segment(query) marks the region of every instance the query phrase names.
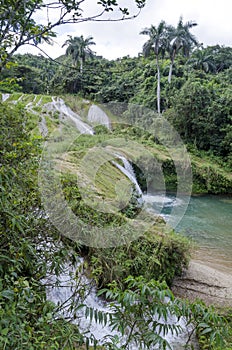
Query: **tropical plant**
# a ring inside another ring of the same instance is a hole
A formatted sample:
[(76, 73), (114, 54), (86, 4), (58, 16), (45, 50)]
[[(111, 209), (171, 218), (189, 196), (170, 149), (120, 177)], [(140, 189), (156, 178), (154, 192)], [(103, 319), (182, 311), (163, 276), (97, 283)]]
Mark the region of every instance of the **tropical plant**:
[(194, 71), (189, 77), (180, 90), (173, 98), (173, 109), (166, 113), (166, 115), (174, 125), (185, 142), (194, 144), (199, 149), (207, 151), (211, 150), (215, 154), (222, 156), (225, 160), (231, 153), (231, 102), (231, 86), (223, 82), (224, 86), (223, 91), (221, 87), (222, 82), (218, 85), (220, 76), (217, 77), (217, 81), (208, 78), (209, 74), (200, 71), (201, 78), (197, 77), (198, 71)]
[[(128, 8), (124, 8), (114, 0), (101, 0), (97, 1), (97, 13), (94, 15), (85, 17), (81, 7), (86, 0), (77, 1), (75, 0), (47, 0), (0, 0), (0, 70), (10, 61), (14, 53), (22, 46), (26, 44), (37, 46), (44, 40), (50, 43), (52, 37), (56, 36), (53, 30), (58, 26), (65, 24), (86, 22), (91, 20), (106, 21), (104, 14), (117, 9), (119, 14), (118, 18), (113, 20), (122, 20), (136, 17), (144, 6), (146, 0), (134, 0), (136, 5), (139, 9), (137, 14), (130, 16)], [(42, 10), (45, 12), (46, 24), (38, 24), (35, 20), (35, 14)], [(111, 21), (110, 17), (107, 21)]]
[[(201, 47), (201, 54), (199, 54), (199, 62), (200, 60), (201, 62), (203, 57), (205, 61), (210, 61), (212, 66), (214, 67), (209, 67), (209, 72), (214, 73), (218, 73), (224, 71), (228, 69), (232, 66), (232, 48), (230, 47), (226, 47), (218, 45), (214, 45), (216, 46), (209, 46), (205, 48)], [(196, 51), (197, 56), (198, 55), (198, 51)], [(226, 75), (230, 76), (232, 75), (228, 74)], [(201, 58), (200, 55), (204, 56)], [(195, 53), (194, 51), (194, 55), (195, 57)]]
[(89, 45), (95, 45), (95, 43), (92, 36), (88, 36), (85, 40), (82, 34), (80, 37), (75, 37), (69, 36), (69, 39), (66, 40), (62, 47), (67, 46), (68, 46), (66, 50), (66, 55), (70, 55), (72, 57), (73, 63), (76, 66), (79, 61), (80, 65), (80, 72), (82, 75), (83, 71), (83, 65), (87, 57), (88, 58), (93, 58), (94, 54), (94, 52), (90, 49)]
[(161, 113), (160, 104), (160, 73), (159, 56), (164, 57), (167, 48), (168, 42), (168, 33), (167, 26), (165, 22), (166, 21), (161, 21), (157, 27), (156, 27), (152, 25), (151, 26), (150, 28), (146, 28), (141, 31), (140, 34), (149, 36), (149, 40), (143, 45), (143, 53), (145, 57), (149, 55), (152, 50), (153, 50), (156, 58), (157, 78), (157, 110), (159, 114)]
[(181, 310), (174, 301), (174, 297), (165, 283), (160, 283), (153, 280), (146, 281), (142, 276), (135, 278), (129, 275), (125, 280), (126, 290), (121, 290), (114, 281), (110, 286), (110, 289), (104, 289), (99, 292), (99, 295), (105, 294), (106, 297), (115, 302), (111, 303), (111, 313), (109, 319), (110, 327), (120, 333), (118, 349), (129, 349), (132, 344), (138, 349), (149, 349), (157, 345), (160, 350), (171, 349), (169, 344), (165, 337), (169, 331), (173, 334), (179, 334), (181, 331), (181, 326), (172, 322), (171, 317), (177, 317), (179, 320)]
[(53, 317), (54, 311), (54, 305), (46, 299), (45, 287), (42, 286), (41, 279), (50, 274), (59, 273), (64, 263), (67, 252), (66, 248), (61, 246), (58, 242), (55, 230), (41, 214), (40, 200), (37, 185), (39, 158), (41, 150), (41, 137), (31, 137), (32, 128), (37, 125), (21, 106), (0, 103), (0, 138), (1, 142), (0, 161), (1, 165), (0, 170), (0, 209), (1, 213), (0, 224), (0, 235), (1, 239), (0, 254), (0, 348), (5, 349), (36, 350), (40, 349), (57, 350), (62, 348), (75, 350), (76, 344), (83, 344), (82, 338), (76, 327), (68, 324), (63, 320), (58, 321)]
[(196, 38), (190, 31), (190, 29), (198, 25), (197, 24), (196, 22), (190, 21), (183, 23), (183, 19), (184, 18), (180, 17), (178, 24), (176, 28), (171, 26), (169, 26), (169, 45), (168, 49), (170, 56), (170, 60), (171, 60), (168, 79), (168, 82), (171, 83), (172, 72), (175, 58), (177, 54), (181, 49), (183, 51), (182, 52), (185, 57), (189, 57), (191, 51), (193, 47), (198, 45), (198, 42)]
[(221, 350), (225, 344), (225, 336), (227, 336), (228, 329), (225, 318), (217, 314), (212, 307), (207, 308), (203, 303), (197, 302), (192, 304), (182, 300), (177, 300), (167, 286), (165, 282), (161, 283), (154, 280), (147, 280), (141, 276), (136, 278), (132, 276), (128, 276), (124, 281), (125, 289), (119, 288), (116, 282), (111, 283), (108, 288), (99, 291), (98, 296), (103, 295), (111, 301), (110, 312), (108, 315), (103, 315), (101, 311), (95, 310), (91, 308), (87, 308), (87, 314), (90, 315), (103, 325), (107, 323), (107, 318), (112, 331), (116, 330), (118, 334), (114, 336), (106, 336), (109, 340), (104, 343), (107, 349), (119, 350), (123, 349), (126, 350), (130, 349), (132, 345), (139, 349), (151, 349), (155, 348), (162, 350), (173, 349), (166, 339), (167, 334), (178, 335), (187, 330), (189, 334), (186, 340), (186, 349), (194, 349), (194, 345), (190, 343), (196, 332), (199, 337), (206, 337), (210, 350), (212, 346), (218, 346)]
[(198, 49), (200, 50), (195, 51), (191, 57), (188, 61), (188, 65), (189, 65), (195, 69), (201, 69), (208, 73), (210, 72), (213, 73), (216, 71), (216, 67), (213, 60), (213, 56), (210, 54), (208, 54), (206, 50)]

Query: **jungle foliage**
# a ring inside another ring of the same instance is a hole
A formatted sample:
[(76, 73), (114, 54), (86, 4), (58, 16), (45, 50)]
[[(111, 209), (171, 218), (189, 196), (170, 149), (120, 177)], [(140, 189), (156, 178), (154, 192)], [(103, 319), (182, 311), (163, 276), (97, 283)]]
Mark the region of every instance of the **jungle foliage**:
[[(94, 20), (103, 21), (110, 21), (109, 13), (118, 12), (116, 20), (122, 20), (137, 17), (141, 10), (145, 4), (145, 0), (135, 0), (135, 4), (138, 8), (137, 13), (130, 13), (130, 8), (123, 8), (121, 3), (114, 0), (100, 0), (95, 4), (97, 5), (96, 12), (90, 16), (86, 14), (82, 7), (85, 0), (80, 1), (70, 0), (45, 1), (41, 0), (23, 0), (17, 1), (13, 0), (0, 0), (0, 71), (9, 64), (14, 53), (21, 47), (27, 44), (32, 45), (36, 47), (43, 42), (51, 43), (53, 37), (57, 37), (54, 29), (65, 24), (77, 24), (83, 22)], [(43, 24), (37, 22), (35, 19), (38, 13), (44, 10), (46, 14), (45, 19)], [(108, 15), (106, 20), (105, 14)]]
[[(0, 347), (5, 350), (42, 349), (89, 349), (91, 337), (81, 334), (78, 327), (61, 316), (59, 308), (47, 300), (44, 278), (48, 275), (59, 275), (64, 269), (66, 263), (75, 263), (81, 253), (87, 260), (86, 272), (95, 280), (98, 287), (105, 287), (98, 293), (110, 299), (113, 313), (105, 316), (100, 312), (86, 308), (86, 315), (104, 325), (107, 318), (113, 327), (119, 331), (124, 343), (120, 345), (116, 336), (104, 342), (104, 349), (127, 349), (131, 340), (140, 346), (148, 346), (158, 344), (160, 349), (168, 349), (168, 343), (156, 332), (158, 328), (167, 333), (167, 328), (174, 333), (178, 332), (178, 327), (161, 322), (171, 311), (178, 319), (184, 315), (199, 337), (202, 349), (231, 349), (231, 313), (220, 316), (211, 308), (207, 308), (202, 303), (186, 304), (175, 299), (167, 286), (188, 264), (190, 243), (166, 228), (161, 218), (143, 237), (120, 247), (101, 249), (87, 247), (63, 237), (51, 224), (44, 214), (39, 192), (37, 175), (42, 146), (44, 139), (37, 134), (38, 118), (25, 111), (23, 103), (16, 105), (0, 102), (0, 140), (1, 144), (0, 159), (1, 212), (0, 227), (1, 240), (0, 255)], [(176, 40), (175, 47), (166, 47), (160, 52), (151, 52), (146, 58), (141, 54), (134, 58), (126, 57), (112, 61), (96, 56), (73, 60), (72, 55), (67, 54), (52, 61), (41, 56), (25, 55), (12, 55), (20, 45), (30, 39), (35, 45), (53, 36), (52, 26), (42, 27), (33, 22), (30, 15), (36, 7), (44, 6), (44, 1), (19, 1), (15, 3), (26, 16), (23, 20), (19, 13), (7, 13), (7, 2), (2, 2), (7, 20), (0, 23), (3, 33), (1, 40), (1, 74), (0, 91), (4, 93), (15, 92), (36, 94), (47, 93), (47, 99), (51, 99), (49, 95), (64, 94), (78, 95), (101, 103), (116, 101), (131, 105), (136, 104), (142, 105), (154, 111), (157, 105), (157, 76), (159, 76), (160, 100), (158, 104), (162, 115), (173, 124), (192, 154), (195, 192), (226, 193), (231, 192), (231, 180), (228, 175), (232, 164), (232, 105), (231, 101), (232, 67), (232, 48), (218, 46), (190, 48), (188, 54), (183, 54), (183, 44)], [(136, 207), (131, 205), (118, 214), (103, 215), (85, 205), (81, 199), (80, 190), (70, 174), (63, 174), (62, 183), (64, 193), (74, 212), (91, 225), (108, 226), (121, 223), (132, 217)], [(141, 135), (135, 126), (136, 116), (130, 109), (124, 114), (125, 122), (132, 125), (118, 131), (116, 123), (114, 132), (139, 140), (149, 147), (161, 147), (160, 142), (147, 132)], [(93, 138), (83, 136), (73, 151), (85, 152), (90, 143), (107, 139), (108, 131), (98, 127)], [(175, 177), (172, 173), (173, 164), (166, 158), (163, 169), (170, 188), (175, 188)], [(154, 123), (152, 112), (145, 115), (138, 123), (147, 130)], [(117, 5), (117, 1), (99, 1), (99, 5), (106, 12), (113, 10)], [(24, 26), (24, 36), (14, 47), (12, 40), (20, 25)], [(71, 1), (60, 2), (68, 15), (75, 2)], [(59, 125), (59, 119), (46, 117), (53, 128)], [(70, 307), (73, 312), (79, 307), (74, 298)], [(140, 9), (145, 1), (134, 1)], [(155, 55), (159, 56), (159, 69), (155, 63)], [(79, 5), (76, 5), (76, 20), (78, 21)], [(122, 15), (128, 15), (127, 9), (121, 9)], [(97, 349), (97, 342), (93, 339), (92, 345)], [(158, 321), (152, 317), (158, 313)], [(13, 32), (7, 32), (11, 26)], [(26, 2), (31, 6), (24, 6)]]
[[(164, 302), (164, 297), (174, 298), (164, 281), (170, 283), (175, 275), (181, 273), (183, 267), (187, 265), (189, 254), (189, 242), (166, 229), (163, 220), (159, 219), (146, 235), (126, 246), (110, 249), (94, 249), (82, 246), (60, 235), (43, 214), (38, 191), (37, 174), (43, 139), (32, 132), (38, 122), (25, 111), (22, 105), (1, 104), (1, 140), (2, 144), (1, 161), (1, 231), (0, 310), (1, 315), (0, 330), (0, 344), (3, 349), (76, 349), (89, 348), (91, 338), (80, 333), (78, 327), (69, 322), (74, 320), (61, 318), (61, 309), (47, 300), (44, 278), (48, 275), (58, 275), (64, 270), (67, 263), (75, 264), (80, 254), (84, 254), (89, 264), (87, 270), (100, 287), (106, 287), (101, 293), (112, 299), (111, 305), (113, 313), (104, 315), (99, 311), (86, 308), (85, 314), (103, 325), (106, 319), (123, 337), (131, 325), (131, 312), (134, 316), (136, 324), (122, 346), (120, 338), (110, 337), (104, 344), (104, 349), (128, 349), (130, 341), (146, 345), (159, 344), (160, 349), (166, 349), (169, 345), (156, 331), (151, 334), (148, 329), (149, 325), (146, 320), (147, 311), (151, 317), (157, 311), (160, 318), (166, 318), (168, 313), (172, 312), (178, 317), (185, 314), (189, 321), (204, 338), (204, 343), (222, 344), (225, 333), (225, 319), (203, 305), (171, 304)], [(94, 225), (109, 225), (116, 218), (104, 215), (100, 216), (80, 203), (80, 193), (69, 174), (63, 176), (63, 190), (74, 211), (83, 219), (91, 220)], [(162, 321), (157, 323), (154, 319), (153, 324), (154, 330), (160, 329), (178, 332), (179, 328)], [(79, 301), (73, 296), (69, 306), (72, 311), (78, 310), (85, 289), (80, 289), (77, 296)], [(80, 152), (93, 140), (89, 135), (89, 141), (83, 136), (83, 140), (80, 144)], [(147, 310), (147, 301), (155, 297), (156, 303), (148, 304), (154, 307)], [(148, 327), (143, 336), (136, 330)], [(97, 348), (97, 341), (92, 337), (92, 344)], [(95, 138), (108, 136), (100, 132)], [(135, 305), (129, 301), (136, 297)], [(122, 309), (118, 309), (118, 303), (122, 304)], [(144, 317), (140, 319), (142, 310)], [(117, 219), (122, 220), (121, 214)], [(149, 255), (149, 265), (147, 260)]]
[[(7, 106), (0, 104), (0, 137), (1, 143), (0, 164), (0, 180), (1, 192), (0, 209), (1, 213), (0, 228), (1, 245), (0, 252), (0, 349), (57, 349), (66, 348), (66, 344), (83, 344), (83, 338), (79, 333), (75, 326), (68, 324), (65, 320), (55, 321), (54, 317), (55, 307), (46, 298), (45, 286), (40, 281), (47, 275), (61, 271), (68, 256), (70, 257), (70, 248), (65, 247), (59, 243), (59, 235), (49, 222), (42, 217), (40, 199), (37, 182), (37, 173), (41, 150), (41, 136), (32, 137), (30, 131), (36, 126), (31, 123), (30, 117), (21, 106)], [(50, 244), (50, 249), (46, 248)], [(72, 345), (72, 350), (76, 345)]]
[[(231, 125), (231, 93), (232, 73), (231, 69), (232, 59), (232, 49), (227, 47), (215, 46), (195, 49), (189, 58), (182, 56), (181, 52), (177, 53), (173, 66), (171, 83), (168, 82), (170, 60), (167, 53), (160, 61), (160, 76), (161, 96), (160, 107), (163, 114), (174, 126), (186, 144), (192, 145), (197, 150), (201, 150), (209, 154), (221, 157), (224, 162), (230, 169), (232, 152)], [(137, 104), (147, 107), (154, 111), (157, 104), (156, 88), (157, 82), (157, 71), (153, 52), (147, 59), (140, 55), (134, 58), (126, 57), (113, 61), (109, 61), (101, 57), (94, 56), (90, 59), (86, 59), (80, 73), (79, 65), (73, 67), (71, 55), (61, 56), (55, 62), (41, 56), (25, 55), (15, 55), (15, 64), (2, 72), (1, 90), (7, 92), (17, 89), (23, 92), (41, 93), (43, 91), (53, 94), (59, 94), (68, 93), (81, 95), (101, 103), (106, 103), (114, 101)], [(140, 124), (147, 126), (144, 120), (140, 120)]]

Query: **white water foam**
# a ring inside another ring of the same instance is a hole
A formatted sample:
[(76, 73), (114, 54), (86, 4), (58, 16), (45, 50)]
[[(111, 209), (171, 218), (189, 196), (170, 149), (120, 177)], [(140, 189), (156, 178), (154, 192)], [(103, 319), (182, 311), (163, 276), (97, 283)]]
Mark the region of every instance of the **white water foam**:
[[(53, 276), (44, 283), (46, 284), (50, 284), (54, 287), (47, 287), (47, 298), (56, 304), (57, 306), (64, 305), (63, 316), (73, 319), (75, 310), (68, 310), (68, 304), (74, 296), (75, 291), (75, 303), (77, 306), (84, 303), (88, 307), (107, 313), (111, 312), (109, 305), (101, 300), (97, 295), (96, 289), (93, 285), (92, 281), (88, 279), (85, 275), (77, 276), (75, 272), (77, 267), (67, 266), (67, 267), (62, 274), (58, 276), (61, 286), (57, 285), (56, 284), (57, 277)], [(95, 338), (99, 340), (108, 335), (118, 335), (121, 340), (121, 334), (111, 330), (111, 328), (108, 324), (104, 326), (96, 322), (94, 319), (90, 323), (90, 319), (85, 317), (85, 312), (84, 308), (76, 311), (76, 319), (73, 323), (77, 323), (83, 333), (88, 332), (87, 334), (94, 334)], [(82, 121), (79, 116), (66, 106), (63, 100), (53, 98), (52, 102), (45, 105), (44, 107), (49, 110), (53, 110), (57, 111), (62, 115), (71, 119), (75, 124), (80, 133), (93, 134), (93, 129)], [(165, 335), (166, 340), (171, 344), (173, 350), (179, 350), (183, 349), (188, 337), (189, 330), (186, 326), (185, 318), (183, 318), (178, 321), (180, 326), (183, 328), (183, 332), (177, 336), (169, 333)], [(133, 168), (128, 160), (123, 155), (116, 155), (116, 157), (122, 161), (123, 165), (113, 162), (117, 168), (131, 180), (142, 200), (142, 192), (136, 178)], [(148, 195), (143, 197), (147, 202), (151, 204), (155, 201), (163, 203), (164, 202), (169, 203), (170, 199), (157, 196)], [(169, 317), (168, 322), (177, 325), (177, 319), (174, 317)], [(138, 350), (136, 346), (131, 343), (127, 349), (134, 350)], [(85, 293), (78, 293), (85, 284), (87, 287)], [(156, 347), (149, 349), (152, 350), (158, 349)], [(80, 264), (83, 262), (80, 258)]]
[(8, 93), (2, 93), (2, 102), (5, 102), (10, 96), (10, 94)]
[(96, 124), (104, 125), (106, 128), (110, 129), (110, 121), (106, 113), (99, 107), (95, 105), (92, 105), (89, 109), (87, 119), (90, 122)]
[[(97, 292), (93, 282), (84, 275), (83, 272), (80, 274), (80, 265), (84, 263), (82, 257), (75, 268), (70, 265), (67, 265), (65, 270), (58, 277), (52, 276), (43, 282), (48, 285), (53, 285), (53, 287), (47, 287), (47, 298), (58, 306), (58, 309), (62, 304), (64, 307), (61, 313), (64, 316), (68, 318), (73, 319), (73, 323), (77, 324), (81, 331), (87, 336), (94, 335), (101, 345), (103, 341), (110, 341), (110, 336), (117, 336), (121, 339), (121, 343), (125, 342), (126, 338), (122, 337), (121, 333), (112, 330), (109, 324), (103, 325), (97, 322), (94, 318), (90, 322), (90, 318), (85, 316), (85, 307), (81, 308), (76, 313), (75, 310), (69, 310), (67, 301), (71, 301), (73, 299), (76, 306), (79, 305), (84, 304), (88, 307), (102, 312), (107, 314), (112, 313), (112, 309), (110, 308), (110, 304), (104, 301), (97, 296)], [(168, 324), (172, 324), (179, 325), (183, 330), (177, 335), (169, 332), (165, 335), (161, 333), (160, 335), (169, 342), (173, 350), (179, 350), (184, 349), (184, 346), (188, 339), (191, 328), (186, 326), (186, 322), (183, 317), (178, 321), (176, 317), (170, 315), (168, 318)], [(129, 344), (128, 350), (138, 350), (137, 346), (134, 344)], [(158, 350), (157, 346), (149, 349), (152, 350)], [(159, 319), (159, 321), (165, 324), (165, 320)], [(55, 283), (58, 279), (59, 285)], [(75, 312), (75, 321), (73, 318)]]
[(139, 205), (142, 205), (143, 203), (143, 194), (141, 189), (137, 181), (136, 176), (134, 172), (133, 168), (131, 164), (124, 156), (118, 154), (114, 155), (123, 162), (123, 166), (120, 164), (114, 161), (111, 162), (122, 172), (122, 173), (128, 177), (131, 182), (135, 185), (136, 192), (138, 193), (138, 201)]
[(72, 120), (77, 128), (81, 134), (88, 134), (93, 135), (94, 133), (93, 129), (87, 124), (83, 122), (79, 116), (79, 115), (74, 112), (65, 104), (64, 100), (60, 98), (56, 98), (52, 97), (52, 102), (50, 102), (44, 105), (44, 109), (52, 111), (57, 111), (61, 115)]

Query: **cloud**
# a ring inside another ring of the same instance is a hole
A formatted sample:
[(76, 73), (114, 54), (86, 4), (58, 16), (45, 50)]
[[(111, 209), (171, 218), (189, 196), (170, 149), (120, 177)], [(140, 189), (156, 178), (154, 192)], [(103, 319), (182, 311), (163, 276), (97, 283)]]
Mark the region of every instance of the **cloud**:
[[(143, 43), (148, 39), (144, 36), (138, 34), (145, 27), (149, 27), (151, 24), (156, 25), (163, 19), (170, 24), (176, 25), (181, 14), (185, 21), (194, 20), (199, 24), (192, 31), (205, 46), (217, 44), (228, 46), (232, 46), (231, 37), (232, 27), (231, 22), (232, 4), (232, 0), (221, 0), (220, 3), (213, 0), (174, 0), (147, 0), (147, 4), (137, 19), (119, 22), (88, 22), (77, 24), (65, 25), (55, 30), (58, 34), (54, 46), (44, 45), (43, 48), (48, 54), (54, 58), (64, 53), (66, 49), (61, 47), (68, 35), (77, 36), (82, 35), (86, 37), (90, 35), (94, 37), (96, 44), (94, 48), (98, 55), (111, 59), (128, 55), (133, 56), (137, 56), (142, 49)], [(86, 0), (84, 10), (84, 15), (89, 15), (98, 13), (100, 7), (92, 0)], [(134, 14), (136, 10), (133, 0), (121, 0), (125, 8), (128, 4)], [(29, 49), (26, 46), (20, 51), (26, 53)], [(34, 54), (36, 50), (30, 49)]]

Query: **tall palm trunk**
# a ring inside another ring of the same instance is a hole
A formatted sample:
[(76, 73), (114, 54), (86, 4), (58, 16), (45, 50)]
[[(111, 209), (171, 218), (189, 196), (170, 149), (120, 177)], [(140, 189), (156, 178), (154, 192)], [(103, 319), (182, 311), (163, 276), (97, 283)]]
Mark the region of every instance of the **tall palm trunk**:
[(171, 57), (171, 61), (169, 70), (168, 81), (169, 85), (171, 82), (172, 74), (174, 62), (176, 53), (175, 49)]
[(172, 58), (170, 65), (168, 78), (168, 82), (170, 85), (172, 76), (173, 66), (174, 60)]
[(83, 73), (83, 61), (84, 61), (82, 57), (80, 59), (80, 70), (81, 76)]
[(160, 89), (161, 91), (160, 86), (160, 71), (159, 62), (158, 55), (156, 55), (156, 59), (157, 71), (157, 110), (159, 115), (161, 113), (160, 106)]
[(80, 57), (80, 91), (83, 92), (83, 69), (84, 61), (83, 57)]

